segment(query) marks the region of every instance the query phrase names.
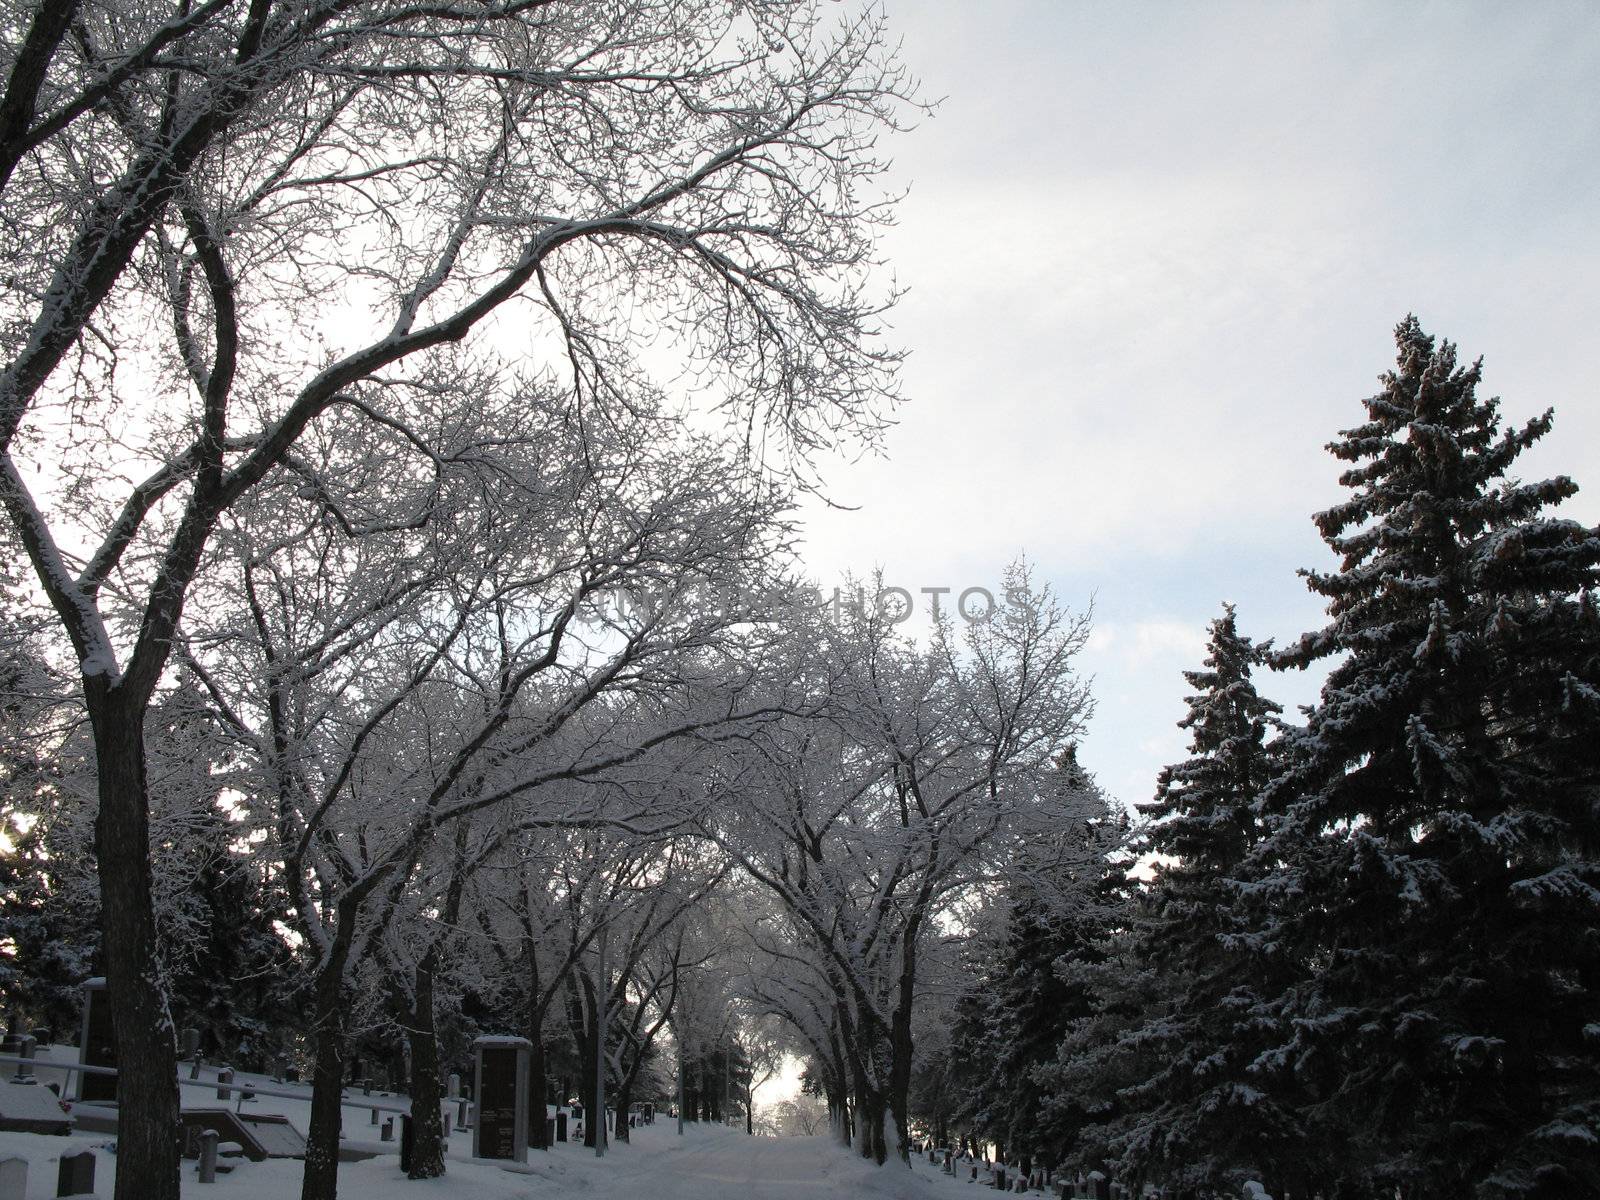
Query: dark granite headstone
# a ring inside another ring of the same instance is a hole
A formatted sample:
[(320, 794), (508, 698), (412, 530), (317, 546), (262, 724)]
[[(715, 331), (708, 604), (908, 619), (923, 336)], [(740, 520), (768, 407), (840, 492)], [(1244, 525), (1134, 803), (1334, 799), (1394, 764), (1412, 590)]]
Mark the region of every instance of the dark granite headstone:
[(95, 1189), (95, 1156), (92, 1150), (73, 1155), (63, 1155), (59, 1162), (57, 1197), (66, 1197), (93, 1194)]
[[(106, 982), (102, 977), (86, 980), (82, 986), (83, 998), (83, 1011), (80, 1047), (80, 1063), (84, 1065), (115, 1068), (117, 1064), (117, 1051)], [(81, 1101), (116, 1101), (116, 1076), (80, 1073), (77, 1098)]]
[(528, 1141), (527, 1094), (530, 1043), (526, 1039), (510, 1037), (483, 1037), (474, 1042), (476, 1065), (474, 1092), (477, 1098), (473, 1156), (525, 1162)]

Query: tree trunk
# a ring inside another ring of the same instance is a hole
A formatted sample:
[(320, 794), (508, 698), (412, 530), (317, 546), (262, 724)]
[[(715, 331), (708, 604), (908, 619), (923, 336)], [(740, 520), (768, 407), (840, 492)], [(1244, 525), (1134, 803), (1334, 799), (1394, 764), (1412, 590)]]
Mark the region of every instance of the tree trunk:
[(888, 1103), (895, 1124), (896, 1154), (906, 1165), (910, 1165), (909, 1106), (913, 1059), (912, 1013), (915, 1000), (916, 954), (920, 921), (914, 917), (908, 920), (902, 949), (897, 1001), (891, 1022)]
[(339, 1146), (342, 1118), (342, 1093), (345, 1063), (344, 976), (355, 929), (356, 905), (341, 903), (338, 907), (334, 937), (316, 980), (313, 1014), (314, 1055), (312, 1103), (302, 1181), (301, 1200), (336, 1200)]
[(546, 1072), (546, 1054), (541, 1032), (537, 1023), (530, 1040), (531, 1044), (529, 1068), (530, 1088), (530, 1107), (532, 1122), (529, 1135), (529, 1148), (550, 1150), (548, 1127), (548, 1084)]
[(408, 1030), (411, 1063), (410, 1092), (413, 1144), (408, 1178), (413, 1180), (437, 1178), (446, 1173), (441, 1113), (442, 1091), (434, 1009), (434, 956), (430, 950), (415, 971), (415, 999)]
[(526, 1034), (531, 1044), (529, 1067), (530, 1109), (530, 1125), (528, 1143), (530, 1148), (548, 1151), (550, 1139), (548, 1135), (546, 1057), (542, 1034), (544, 1009), (540, 999), (542, 995), (540, 974), (534, 945), (530, 937), (527, 946), (529, 965), (529, 1022)]
[(101, 919), (108, 994), (117, 1046), (118, 1145), (115, 1200), (177, 1200), (179, 1193), (179, 1106), (175, 1035), (157, 964), (156, 929), (149, 847), (147, 780), (143, 730), (144, 706), (118, 703), (114, 694), (86, 685), (97, 758), (99, 811), (95, 824), (96, 851), (101, 893)]
[(894, 1016), (890, 1052), (890, 1076), (887, 1103), (894, 1123), (896, 1144), (893, 1150), (906, 1166), (910, 1163), (909, 1108), (913, 1048), (910, 1003), (903, 1003)]
[(625, 1143), (630, 1141), (627, 1116), (631, 1101), (632, 1078), (625, 1078), (618, 1086), (615, 1102), (616, 1119), (615, 1117), (614, 1142)]
[(570, 988), (569, 1011), (580, 1063), (579, 1073), (581, 1102), (585, 1110), (584, 1133), (584, 1146), (593, 1150), (597, 1144), (597, 1121), (604, 1122), (604, 1112), (595, 1113), (596, 1077), (596, 1047), (592, 1015), (595, 1010), (593, 990), (587, 979), (575, 976)]

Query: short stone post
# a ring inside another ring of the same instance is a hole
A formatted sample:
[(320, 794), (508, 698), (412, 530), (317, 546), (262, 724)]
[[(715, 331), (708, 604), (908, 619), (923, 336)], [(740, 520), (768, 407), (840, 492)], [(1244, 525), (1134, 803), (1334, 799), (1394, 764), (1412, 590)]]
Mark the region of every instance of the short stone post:
[(190, 1080), (198, 1080), (200, 1071), (201, 1061), (199, 1052), (200, 1034), (199, 1030), (191, 1027), (183, 1030), (180, 1058), (188, 1059), (191, 1063), (189, 1076)]
[(370, 1111), (370, 1124), (375, 1126), (379, 1124), (380, 1116), (379, 1109), (374, 1107)]
[(272, 1070), (272, 1078), (275, 1083), (281, 1084), (285, 1082), (285, 1076), (287, 1068), (287, 1061), (284, 1056), (278, 1055), (273, 1059)]
[(33, 1084), (37, 1082), (33, 1075), (33, 1066), (30, 1060), (34, 1057), (37, 1041), (35, 1037), (31, 1035), (24, 1035), (19, 1039), (18, 1054), (24, 1060), (17, 1065), (16, 1072), (12, 1079), (12, 1083), (27, 1084)]
[(0, 1159), (0, 1200), (25, 1200), (27, 1190), (28, 1160), (17, 1156), (8, 1156)]
[(361, 1081), (362, 1093), (365, 1096), (370, 1096), (371, 1092), (371, 1081), (370, 1077), (363, 1077)]
[(91, 1151), (84, 1151), (75, 1155), (63, 1155), (59, 1163), (57, 1197), (92, 1195), (95, 1188), (95, 1154)]
[(443, 1125), (443, 1136), (446, 1138), (450, 1137), (452, 1130), (453, 1118), (453, 1114), (449, 1112), (445, 1112), (442, 1117)]
[(197, 1170), (198, 1182), (207, 1184), (215, 1182), (216, 1178), (218, 1150), (220, 1135), (216, 1130), (206, 1129), (200, 1133), (200, 1142), (198, 1166)]
[(461, 1098), (458, 1102), (457, 1124), (460, 1129), (466, 1130), (471, 1128), (470, 1113), (470, 1102), (465, 1098)]
[(383, 1142), (390, 1142), (394, 1140), (394, 1118), (391, 1116), (383, 1122), (380, 1133), (380, 1140)]
[(233, 1082), (235, 1074), (231, 1067), (224, 1067), (219, 1072), (217, 1080), (216, 1098), (223, 1101), (228, 1101), (231, 1097), (231, 1090), (227, 1085)]
[(459, 1099), (461, 1095), (461, 1077), (459, 1073), (452, 1073), (448, 1075), (447, 1086), (447, 1098), (453, 1100)]

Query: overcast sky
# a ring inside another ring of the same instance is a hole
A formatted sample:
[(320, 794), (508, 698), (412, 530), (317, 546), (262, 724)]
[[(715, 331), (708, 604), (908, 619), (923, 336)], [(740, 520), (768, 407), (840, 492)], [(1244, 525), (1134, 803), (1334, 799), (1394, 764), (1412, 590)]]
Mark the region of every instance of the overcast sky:
[[(1247, 634), (1286, 640), (1319, 623), (1322, 611), (1294, 570), (1332, 564), (1309, 518), (1340, 495), (1327, 441), (1364, 415), (1359, 403), (1393, 361), (1392, 327), (1408, 312), (1485, 364), (1485, 387), (1517, 422), (1553, 405), (1558, 423), (1522, 474), (1570, 473), (1586, 490), (1566, 512), (1591, 524), (1600, 519), (1600, 414), (1593, 363), (1600, 345), (1600, 15), (1592, 4), (1079, 3), (1069, 0), (888, 0), (889, 16), (938, 113), (892, 145), (896, 178), (911, 190), (884, 248), (908, 296), (894, 315), (895, 335), (912, 354), (903, 376), (908, 399), (882, 459), (829, 469), (830, 498), (860, 511), (810, 513), (807, 563), (820, 578), (882, 566), (890, 583), (906, 587), (997, 585), (1004, 564), (1024, 552), (1071, 606), (1095, 605), (1097, 634), (1083, 665), (1096, 676), (1097, 710), (1081, 758), (1121, 800), (1147, 799), (1160, 765), (1184, 756), (1182, 669), (1198, 667), (1207, 624), (1230, 599)], [(1261, 689), (1292, 704), (1315, 698), (1306, 679), (1266, 677)]]

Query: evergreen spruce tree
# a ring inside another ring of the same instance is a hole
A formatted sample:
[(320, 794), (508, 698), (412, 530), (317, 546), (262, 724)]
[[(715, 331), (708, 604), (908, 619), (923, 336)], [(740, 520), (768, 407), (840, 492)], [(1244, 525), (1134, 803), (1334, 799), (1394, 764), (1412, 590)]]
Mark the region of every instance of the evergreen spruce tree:
[(181, 685), (153, 706), (147, 721), (151, 787), (156, 816), (154, 852), (164, 879), (158, 890), (161, 951), (177, 1021), (201, 1032), (203, 1054), (259, 1071), (293, 1038), (298, 1004), (305, 1003), (292, 949), (278, 930), (288, 922), (285, 902), (251, 840), (258, 827), (248, 812), (247, 797), (229, 787), (228, 749), (200, 695)]
[(1191, 733), (1191, 758), (1162, 770), (1154, 800), (1142, 808), (1149, 819), (1142, 848), (1155, 864), (1138, 922), (1099, 974), (1100, 1012), (1076, 1031), (1063, 1048), (1061, 1071), (1070, 1089), (1106, 1098), (1085, 1147), (1126, 1178), (1155, 1177), (1180, 1186), (1236, 1184), (1245, 1175), (1283, 1179), (1290, 1163), (1303, 1165), (1308, 1148), (1282, 1079), (1255, 1059), (1266, 1043), (1259, 1028), (1282, 968), (1273, 955), (1257, 953), (1241, 919), (1242, 867), (1263, 836), (1259, 800), (1276, 767), (1271, 735), (1281, 708), (1255, 691), (1251, 670), (1262, 663), (1265, 648), (1239, 633), (1231, 605), (1212, 626), (1204, 669), (1183, 673), (1194, 691), (1181, 726)]
[(1000, 1144), (1009, 1156), (1055, 1166), (1074, 1151), (1079, 1130), (1087, 1119), (1084, 1097), (1055, 1088), (1045, 1071), (1072, 1025), (1093, 1011), (1090, 979), (1080, 968), (1099, 961), (1124, 896), (1122, 867), (1110, 859), (1127, 842), (1127, 818), (1077, 762), (1075, 748), (1068, 748), (1057, 765), (1056, 788), (1077, 800), (1061, 809), (1078, 813), (1084, 819), (1054, 833), (1038, 862), (1025, 851), (1019, 857), (1023, 867), (1009, 888), (1004, 940), (995, 959), (979, 967), (980, 986), (961, 1005), (952, 1056), (963, 1101), (957, 1117), (979, 1135)]
[(83, 786), (85, 771), (70, 734), (80, 717), (74, 688), (50, 667), (47, 641), (40, 633), (39, 622), (13, 572), (16, 548), (0, 538), (0, 840), (0, 997), (8, 1028), (25, 1024), (36, 1033), (66, 1039), (76, 1035), (83, 980), (98, 973), (99, 890), (92, 850), (92, 816), (72, 789)]
[(1367, 420), (1332, 442), (1350, 498), (1315, 518), (1341, 566), (1329, 574), (1306, 572), (1311, 588), (1327, 598), (1329, 622), (1280, 656), (1282, 666), (1335, 663), (1287, 768), (1268, 791), (1275, 827), (1255, 856), (1252, 944), (1295, 958), (1306, 970), (1275, 1002), (1281, 1043), (1266, 1059), (1294, 1072), (1309, 1098), (1302, 1116), (1342, 1140), (1351, 1168), (1366, 1186), (1399, 1186), (1408, 1198), (1600, 1196), (1600, 688), (1600, 628), (1593, 598), (1600, 544), (1596, 531), (1543, 513), (1577, 491), (1567, 477), (1523, 484), (1508, 474), (1518, 456), (1551, 428), (1549, 412), (1518, 429), (1503, 429), (1496, 400), (1477, 397), (1481, 363), (1462, 368), (1450, 343), (1437, 343), (1410, 317), (1397, 328), (1398, 366), (1366, 404)]

